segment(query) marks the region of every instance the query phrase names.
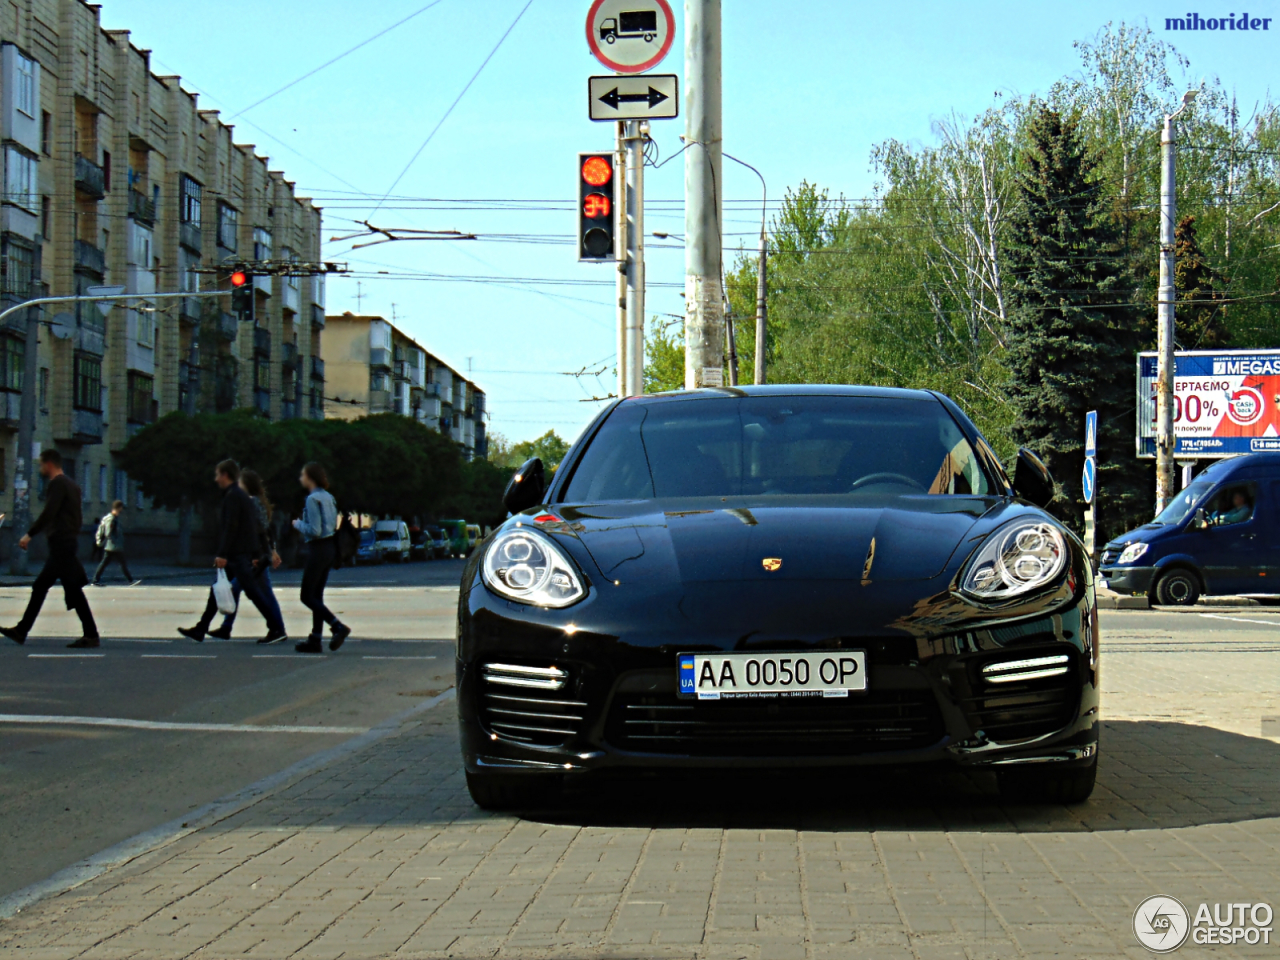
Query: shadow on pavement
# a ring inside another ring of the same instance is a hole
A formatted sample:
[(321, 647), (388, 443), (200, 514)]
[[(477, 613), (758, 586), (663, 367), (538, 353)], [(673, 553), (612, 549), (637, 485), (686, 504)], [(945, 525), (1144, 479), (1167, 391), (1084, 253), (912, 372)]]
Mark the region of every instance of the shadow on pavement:
[(527, 819), (550, 823), (596, 826), (813, 830), (821, 831), (894, 830), (1075, 831), (1157, 829), (1280, 817), (1280, 743), (1181, 723), (1114, 721), (1103, 725), (1098, 785), (1089, 802), (1072, 806), (1014, 805), (999, 797), (993, 774), (942, 769), (870, 769), (832, 774), (717, 775), (635, 778), (572, 785), (557, 810), (527, 811)]

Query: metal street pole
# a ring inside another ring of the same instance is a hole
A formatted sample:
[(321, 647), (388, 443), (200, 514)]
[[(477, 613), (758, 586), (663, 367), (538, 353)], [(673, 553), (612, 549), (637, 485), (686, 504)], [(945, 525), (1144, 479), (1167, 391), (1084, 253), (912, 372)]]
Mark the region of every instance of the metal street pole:
[(62, 303), (144, 300), (178, 297), (202, 297), (227, 296), (227, 291), (132, 294), (127, 293), (108, 296), (67, 296), (34, 298), (0, 312), (0, 326), (11, 315), (21, 310), (29, 310), (27, 323), (23, 385), (18, 436), (18, 448), (15, 465), (10, 567), (11, 574), (24, 575), (28, 572), (27, 552), (17, 548), (17, 539), (28, 530), (31, 522), (30, 493), (32, 478), (31, 466), (35, 456), (35, 432), (40, 311), (35, 308), (45, 304)]
[(758, 263), (757, 305), (756, 318), (754, 370), (754, 384), (764, 384), (766, 380), (767, 309), (767, 232), (762, 228), (760, 239)]
[(1161, 161), (1160, 258), (1159, 266), (1156, 406), (1157, 416), (1156, 446), (1157, 474), (1156, 515), (1164, 510), (1175, 494), (1174, 376), (1175, 372), (1175, 268), (1176, 182), (1175, 119), (1192, 104), (1198, 91), (1190, 91), (1182, 97), (1182, 106), (1165, 117), (1161, 139)]
[(722, 99), (721, 76), (721, 0), (685, 0), (686, 49), (685, 70), (686, 163), (685, 168), (686, 263), (685, 388), (723, 385), (724, 329), (722, 271)]
[[(617, 397), (622, 398), (627, 396), (628, 383), (627, 362), (628, 347), (627, 332), (627, 252), (626, 175), (615, 178), (618, 188), (615, 194), (615, 216), (616, 220), (615, 249), (617, 264)], [(625, 169), (624, 137), (625, 133), (625, 122), (617, 121), (615, 170)]]
[(644, 228), (644, 145), (648, 131), (648, 121), (625, 121), (624, 145), (626, 157), (626, 269), (627, 293), (626, 300), (627, 348), (627, 396), (635, 396), (643, 393), (643, 336), (645, 301)]

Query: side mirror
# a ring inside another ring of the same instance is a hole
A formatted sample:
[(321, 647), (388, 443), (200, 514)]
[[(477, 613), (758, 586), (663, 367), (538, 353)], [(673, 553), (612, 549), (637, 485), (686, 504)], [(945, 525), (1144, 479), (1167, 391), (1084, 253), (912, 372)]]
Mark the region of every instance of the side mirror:
[(1203, 508), (1197, 508), (1195, 512), (1191, 525), (1192, 529), (1199, 530), (1207, 529), (1209, 525)]
[(508, 512), (514, 514), (522, 512), (541, 503), (546, 491), (544, 466), (540, 458), (532, 458), (524, 463), (511, 479), (503, 494), (503, 503)]
[(1055, 497), (1054, 482), (1050, 472), (1041, 459), (1025, 446), (1018, 450), (1014, 478), (1014, 491), (1021, 498), (1041, 508), (1046, 507)]

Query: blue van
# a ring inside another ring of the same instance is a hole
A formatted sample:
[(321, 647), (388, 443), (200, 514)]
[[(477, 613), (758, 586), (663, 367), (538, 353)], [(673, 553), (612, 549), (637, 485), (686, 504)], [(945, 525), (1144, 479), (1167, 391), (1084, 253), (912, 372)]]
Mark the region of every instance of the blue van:
[(1108, 542), (1101, 555), (1101, 574), (1105, 586), (1124, 594), (1146, 594), (1157, 604), (1192, 606), (1201, 595), (1272, 595), (1280, 593), (1280, 452), (1248, 455), (1216, 461), (1180, 492), (1154, 521)]

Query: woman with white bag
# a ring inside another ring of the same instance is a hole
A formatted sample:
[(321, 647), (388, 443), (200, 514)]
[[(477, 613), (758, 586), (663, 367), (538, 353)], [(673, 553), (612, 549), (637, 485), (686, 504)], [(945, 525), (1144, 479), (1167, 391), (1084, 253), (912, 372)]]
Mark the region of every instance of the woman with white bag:
[(216, 562), (218, 573), (203, 614), (195, 628), (179, 628), (179, 634), (201, 643), (218, 611), (229, 613), (235, 611), (235, 599), (227, 576), (237, 580), (242, 590), (267, 621), (268, 632), (261, 642), (270, 643), (286, 640), (285, 628), (278, 609), (271, 606), (259, 588), (252, 562), (262, 554), (257, 509), (252, 499), (239, 485), (240, 468), (236, 461), (227, 459), (216, 465), (215, 480), (225, 493), (219, 508)]

